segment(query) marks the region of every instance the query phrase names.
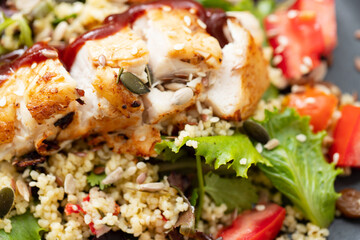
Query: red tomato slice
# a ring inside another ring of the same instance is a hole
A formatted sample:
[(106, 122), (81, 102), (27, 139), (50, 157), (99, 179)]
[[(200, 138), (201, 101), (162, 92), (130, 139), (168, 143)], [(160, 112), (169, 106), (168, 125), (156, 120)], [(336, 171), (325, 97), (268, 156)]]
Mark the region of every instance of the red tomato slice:
[(287, 105), (296, 109), (298, 113), (302, 116), (310, 116), (310, 123), (313, 127), (313, 131), (316, 132), (326, 129), (339, 101), (336, 96), (329, 94), (323, 92), (314, 88), (307, 88), (306, 92), (298, 93), (293, 93), (288, 95), (288, 101)]
[(319, 65), (321, 56), (324, 51), (325, 47), (324, 41), (320, 24), (316, 20), (316, 13), (313, 11), (303, 11), (292, 10), (288, 11), (279, 11), (274, 14), (269, 15), (265, 20), (264, 24), (270, 43), (274, 50), (274, 65), (282, 69), (284, 76), (288, 79), (299, 79), (303, 75), (311, 71), (311, 70)]
[(337, 166), (341, 166), (346, 167), (346, 166), (355, 167), (360, 167), (360, 107), (349, 105), (343, 106), (341, 117), (337, 123), (334, 132), (334, 142), (330, 150), (330, 156), (333, 161), (334, 155), (338, 153), (338, 159)]
[(222, 237), (225, 240), (272, 240), (276, 237), (280, 230), (285, 217), (286, 212), (285, 209), (275, 204), (267, 204), (264, 211), (250, 210), (246, 211), (237, 217), (232, 224), (232, 225), (222, 230), (218, 235), (218, 237)]
[(325, 44), (325, 55), (329, 55), (336, 46), (337, 44), (337, 30), (336, 17), (335, 4), (335, 0), (297, 0), (297, 1), (292, 8), (293, 9), (304, 11), (302, 10), (308, 10), (316, 12), (316, 17), (318, 22), (321, 26)]

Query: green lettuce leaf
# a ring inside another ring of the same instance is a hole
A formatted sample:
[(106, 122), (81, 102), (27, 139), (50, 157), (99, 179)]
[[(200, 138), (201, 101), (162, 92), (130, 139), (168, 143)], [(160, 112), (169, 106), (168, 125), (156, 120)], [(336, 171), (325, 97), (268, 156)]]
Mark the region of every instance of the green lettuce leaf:
[[(224, 165), (235, 170), (237, 176), (247, 177), (247, 172), (252, 164), (262, 163), (270, 167), (271, 165), (268, 160), (262, 157), (254, 147), (248, 137), (243, 134), (238, 133), (232, 136), (220, 136), (200, 137), (192, 138), (186, 137), (180, 145), (178, 146), (172, 141), (163, 140), (161, 143), (157, 144), (155, 149), (158, 154), (165, 152), (167, 148), (171, 149), (174, 153), (178, 153), (188, 140), (193, 140), (197, 142), (198, 146), (195, 150), (195, 155), (205, 157), (205, 163), (210, 165), (217, 169), (221, 166)], [(246, 163), (242, 162), (245, 158)]]
[(45, 230), (39, 226), (37, 222), (37, 220), (31, 213), (27, 212), (27, 213), (21, 215), (15, 216), (11, 218), (12, 229), (10, 233), (6, 233), (4, 230), (0, 230), (0, 239), (3, 240), (41, 240), (41, 233)]
[(87, 181), (91, 187), (99, 186), (100, 190), (104, 190), (106, 188), (110, 186), (111, 185), (105, 185), (100, 182), (106, 178), (106, 174), (104, 173), (100, 174), (96, 174), (92, 172), (87, 177)]
[(249, 180), (242, 178), (224, 178), (212, 173), (208, 173), (210, 174), (205, 175), (205, 191), (214, 201), (218, 205), (223, 203), (227, 205), (227, 210), (232, 211), (235, 209), (241, 210), (250, 209), (252, 208), (252, 204), (256, 203), (258, 199), (257, 192), (256, 188), (253, 186)]
[[(261, 123), (267, 130), (271, 138), (275, 138), (280, 141), (280, 145), (271, 151), (265, 150), (261, 154), (273, 164), (271, 168), (265, 165), (259, 165), (260, 168), (272, 182), (275, 187), (294, 203), (293, 204), (301, 210), (307, 218), (315, 224), (321, 227), (327, 227), (333, 220), (335, 213), (335, 202), (339, 195), (334, 191), (334, 180), (341, 170), (336, 170), (334, 164), (329, 164), (324, 158), (321, 147), (325, 131), (314, 135), (309, 126), (309, 117), (301, 117), (292, 109), (286, 109), (283, 113), (267, 111), (265, 120)], [(296, 139), (297, 134), (304, 134), (307, 141), (301, 142)]]

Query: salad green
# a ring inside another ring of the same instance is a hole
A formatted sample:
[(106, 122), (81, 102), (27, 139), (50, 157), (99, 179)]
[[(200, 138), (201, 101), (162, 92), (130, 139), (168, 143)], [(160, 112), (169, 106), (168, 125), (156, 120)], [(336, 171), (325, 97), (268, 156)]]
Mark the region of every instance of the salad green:
[(45, 230), (39, 226), (37, 222), (37, 220), (31, 213), (27, 212), (27, 213), (20, 215), (15, 216), (11, 218), (12, 228), (11, 232), (7, 234), (4, 230), (0, 230), (0, 239), (3, 240), (41, 240), (41, 233)]
[[(314, 134), (310, 128), (309, 121), (309, 117), (301, 117), (292, 109), (286, 109), (283, 113), (267, 111), (265, 120), (261, 123), (267, 130), (270, 136), (279, 140), (281, 144), (274, 149), (269, 151), (265, 149), (261, 154), (270, 161), (273, 166), (259, 165), (260, 168), (272, 182), (275, 187), (288, 198), (303, 212), (305, 216), (315, 224), (321, 227), (327, 227), (333, 220), (335, 213), (335, 201), (339, 196), (334, 189), (334, 183), (336, 176), (342, 171), (335, 168), (334, 164), (327, 163), (323, 155), (321, 147), (325, 132)], [(295, 137), (301, 134), (306, 135), (306, 140), (302, 142)]]

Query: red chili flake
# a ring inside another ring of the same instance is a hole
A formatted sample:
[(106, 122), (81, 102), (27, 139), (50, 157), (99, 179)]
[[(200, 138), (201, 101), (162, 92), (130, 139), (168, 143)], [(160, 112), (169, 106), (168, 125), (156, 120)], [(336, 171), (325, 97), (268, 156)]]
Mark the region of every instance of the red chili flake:
[(166, 222), (168, 221), (168, 220), (161, 212), (162, 220)]
[(95, 236), (96, 234), (96, 229), (94, 228), (94, 224), (95, 223), (91, 222), (89, 223), (89, 227), (91, 231)]
[(65, 207), (65, 211), (64, 209), (66, 215), (69, 215), (73, 213), (82, 213), (84, 214), (85, 212), (81, 207), (80, 205), (76, 204), (67, 203)]
[(119, 214), (120, 212), (120, 206), (116, 204), (115, 205), (115, 210), (113, 214), (115, 216)]
[(79, 96), (83, 97), (85, 95), (85, 91), (81, 89), (76, 88), (76, 91)]
[(84, 203), (85, 202), (89, 202), (90, 200), (90, 195), (87, 195), (87, 196), (83, 198)]

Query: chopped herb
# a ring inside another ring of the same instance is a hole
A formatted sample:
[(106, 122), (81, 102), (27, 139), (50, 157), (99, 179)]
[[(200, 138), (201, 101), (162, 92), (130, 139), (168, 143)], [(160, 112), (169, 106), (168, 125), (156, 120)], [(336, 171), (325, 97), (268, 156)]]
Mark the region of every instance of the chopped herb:
[(52, 21), (52, 25), (55, 26), (56, 26), (61, 22), (66, 21), (70, 19), (75, 18), (78, 16), (76, 15), (78, 14), (74, 13), (72, 14), (71, 14), (62, 18), (56, 18)]
[(102, 190), (103, 190), (111, 185), (112, 184), (106, 185), (102, 184), (102, 179), (103, 181), (106, 177), (106, 174), (104, 173), (98, 175), (93, 172), (91, 172), (90, 175), (87, 176), (87, 181), (91, 187), (93, 187), (97, 186)]

